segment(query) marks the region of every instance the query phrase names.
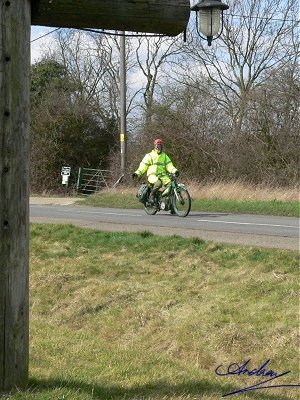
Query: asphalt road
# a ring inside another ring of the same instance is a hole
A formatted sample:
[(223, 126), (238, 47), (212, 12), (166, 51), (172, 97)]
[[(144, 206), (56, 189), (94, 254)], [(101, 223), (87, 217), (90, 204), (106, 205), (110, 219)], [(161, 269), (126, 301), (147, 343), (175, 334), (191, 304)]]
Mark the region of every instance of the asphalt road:
[(184, 219), (165, 212), (160, 212), (153, 216), (147, 216), (141, 208), (137, 210), (100, 208), (73, 205), (66, 200), (61, 199), (54, 204), (36, 204), (40, 202), (31, 201), (30, 208), (30, 222), (69, 223), (82, 227), (110, 231), (125, 231), (129, 232), (148, 231), (162, 235), (170, 235), (175, 234), (183, 236), (191, 236), (213, 241), (271, 248), (277, 248), (299, 250), (299, 218), (283, 217), (221, 213), (192, 212)]

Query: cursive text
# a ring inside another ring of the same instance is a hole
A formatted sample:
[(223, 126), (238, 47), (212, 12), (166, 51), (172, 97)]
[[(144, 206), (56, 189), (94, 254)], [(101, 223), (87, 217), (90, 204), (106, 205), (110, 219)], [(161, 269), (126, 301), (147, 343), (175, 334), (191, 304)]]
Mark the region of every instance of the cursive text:
[(271, 359), (268, 359), (264, 362), (257, 368), (250, 368), (250, 363), (251, 359), (249, 359), (240, 365), (237, 363), (232, 363), (226, 367), (221, 364), (215, 369), (215, 373), (220, 376), (241, 375), (260, 377), (264, 379), (253, 385), (236, 390), (226, 394), (221, 397), (226, 397), (234, 394), (241, 393), (253, 390), (264, 389), (269, 388), (290, 387), (300, 387), (300, 384), (273, 384), (275, 380), (286, 375), (292, 371), (288, 371), (280, 373), (268, 368)]

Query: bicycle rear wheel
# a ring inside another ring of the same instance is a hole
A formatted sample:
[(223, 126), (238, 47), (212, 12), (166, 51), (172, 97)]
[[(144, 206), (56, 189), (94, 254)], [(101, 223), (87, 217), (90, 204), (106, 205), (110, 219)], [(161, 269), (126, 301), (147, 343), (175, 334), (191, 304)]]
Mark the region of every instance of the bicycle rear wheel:
[(189, 193), (185, 188), (178, 187), (174, 190), (176, 190), (173, 195), (172, 202), (173, 208), (176, 214), (180, 217), (184, 217), (188, 215), (190, 211), (191, 207), (191, 199)]

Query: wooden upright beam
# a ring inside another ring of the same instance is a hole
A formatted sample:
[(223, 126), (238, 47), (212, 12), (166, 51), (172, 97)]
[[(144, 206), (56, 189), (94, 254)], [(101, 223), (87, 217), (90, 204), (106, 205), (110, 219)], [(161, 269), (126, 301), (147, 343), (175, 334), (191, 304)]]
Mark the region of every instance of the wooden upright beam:
[(190, 0), (55, 0), (51, 1), (47, 0), (32, 0), (32, 24), (60, 27), (113, 29), (114, 30), (144, 32), (165, 34), (174, 37), (185, 30), (189, 19), (190, 11)]
[(29, 326), (28, 307), (28, 275), (29, 253), (28, 248), (29, 236), (29, 100), (30, 46), (30, 0), (2, 0), (0, 4), (0, 392), (7, 391), (17, 387), (22, 388), (26, 387), (28, 376), (28, 357), (29, 351), (28, 336)]

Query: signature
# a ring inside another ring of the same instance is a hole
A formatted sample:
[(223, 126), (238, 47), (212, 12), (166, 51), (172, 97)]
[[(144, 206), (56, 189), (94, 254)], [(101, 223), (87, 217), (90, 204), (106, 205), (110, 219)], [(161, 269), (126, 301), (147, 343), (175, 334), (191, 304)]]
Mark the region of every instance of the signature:
[(249, 359), (241, 365), (237, 363), (232, 363), (226, 368), (221, 364), (215, 369), (215, 373), (220, 376), (237, 375), (255, 376), (257, 377), (266, 378), (256, 384), (233, 391), (222, 396), (224, 397), (253, 390), (264, 389), (269, 388), (290, 387), (294, 388), (296, 387), (300, 387), (300, 384), (269, 384), (272, 382), (281, 377), (290, 373), (292, 371), (281, 372), (283, 373), (278, 373), (267, 367), (270, 362), (270, 359), (267, 359), (260, 367), (251, 369), (249, 366), (251, 359)]

